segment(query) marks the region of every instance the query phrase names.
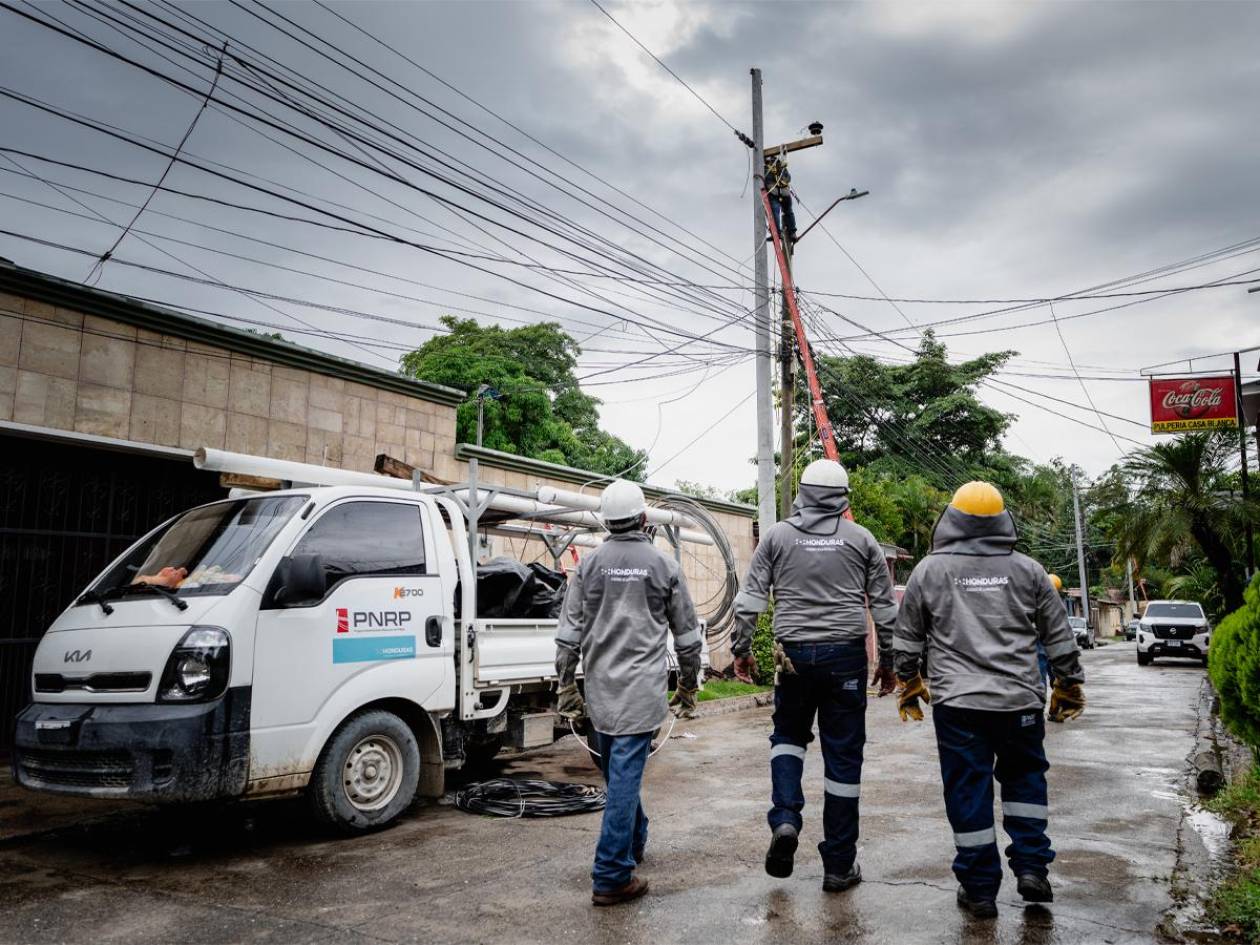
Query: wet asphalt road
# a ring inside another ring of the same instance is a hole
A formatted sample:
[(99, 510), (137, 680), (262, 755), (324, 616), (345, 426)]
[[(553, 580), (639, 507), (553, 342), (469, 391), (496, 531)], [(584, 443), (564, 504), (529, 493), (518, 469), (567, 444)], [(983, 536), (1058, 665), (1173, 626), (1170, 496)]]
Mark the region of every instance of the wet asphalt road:
[[(0, 844), (0, 942), (369, 942), (780, 943), (1149, 943), (1170, 904), (1170, 880), (1177, 858), (1187, 756), (1192, 753), (1204, 672), (1194, 663), (1136, 667), (1132, 645), (1115, 645), (1085, 654), (1089, 708), (1078, 722), (1049, 727), (1051, 835), (1059, 856), (1051, 871), (1058, 900), (1049, 908), (1024, 908), (1007, 877), (996, 923), (964, 918), (954, 904), (951, 835), (944, 815), (931, 723), (901, 725), (891, 699), (870, 701), (860, 854), (866, 882), (843, 895), (823, 894), (815, 844), (820, 837), (821, 765), (815, 744), (808, 757), (806, 823), (795, 876), (782, 882), (763, 873), (769, 709), (753, 710), (679, 725), (694, 739), (674, 739), (649, 765), (645, 800), (652, 823), (648, 859), (641, 873), (653, 884), (649, 897), (628, 906), (596, 910), (589, 905), (589, 870), (599, 815), (540, 821), (482, 819), (447, 806), (418, 807), (391, 831), (346, 841), (317, 833), (294, 800), (242, 806), (216, 814), (125, 810), (90, 824)], [(598, 774), (572, 738), (501, 766), (506, 775), (596, 781)]]

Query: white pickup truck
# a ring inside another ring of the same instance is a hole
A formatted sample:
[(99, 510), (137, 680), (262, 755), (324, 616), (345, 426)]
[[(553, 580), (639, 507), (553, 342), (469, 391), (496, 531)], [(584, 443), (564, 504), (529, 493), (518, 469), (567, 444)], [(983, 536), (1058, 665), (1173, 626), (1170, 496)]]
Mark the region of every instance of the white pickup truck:
[[(315, 486), (247, 495), (194, 508), (157, 527), (113, 562), (52, 624), (38, 646), (33, 665), (33, 702), (18, 716), (13, 766), (19, 784), (40, 791), (169, 802), (263, 796), (306, 790), (316, 816), (350, 833), (383, 826), (419, 796), (441, 796), (445, 770), (494, 753), (504, 744), (525, 748), (548, 744), (564, 733), (554, 712), (554, 620), (477, 619), (475, 580), (462, 505), (450, 497), (414, 491), (355, 485)], [(161, 585), (163, 566), (186, 568), (175, 589)]]

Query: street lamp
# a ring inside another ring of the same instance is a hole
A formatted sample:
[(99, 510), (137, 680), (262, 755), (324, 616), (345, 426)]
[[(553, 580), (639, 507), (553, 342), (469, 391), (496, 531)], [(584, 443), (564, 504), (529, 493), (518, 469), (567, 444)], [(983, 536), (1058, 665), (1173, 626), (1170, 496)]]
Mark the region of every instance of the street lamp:
[(864, 190), (859, 192), (855, 187), (848, 194), (838, 198), (829, 205), (806, 229), (796, 237), (794, 242), (798, 243), (839, 203), (843, 201), (858, 199), (868, 195), (870, 191)]

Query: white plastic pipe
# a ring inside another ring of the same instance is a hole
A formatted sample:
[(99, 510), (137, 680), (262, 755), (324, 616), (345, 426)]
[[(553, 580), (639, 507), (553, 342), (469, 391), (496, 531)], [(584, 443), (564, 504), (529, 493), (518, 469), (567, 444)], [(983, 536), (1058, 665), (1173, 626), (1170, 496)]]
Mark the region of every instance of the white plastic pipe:
[[(601, 501), (599, 494), (589, 494), (563, 490), (549, 486), (543, 486), (538, 489), (538, 497), (541, 502), (554, 505), (594, 511), (599, 510)], [(649, 524), (656, 524), (695, 528), (697, 524), (683, 513), (649, 506), (646, 513)]]
[[(194, 453), (194, 464), (198, 469), (217, 472), (227, 472), (288, 481), (298, 485), (349, 485), (414, 491), (412, 481), (386, 476), (202, 447)], [(598, 517), (589, 511), (566, 508), (564, 503), (551, 503), (528, 498), (498, 494), (489, 506), (493, 510), (595, 528), (602, 527)], [(680, 528), (680, 540), (712, 546), (712, 537), (701, 531)], [(654, 520), (652, 514), (675, 515), (664, 510), (649, 509), (649, 523), (673, 525), (672, 521)], [(467, 497), (468, 488), (455, 486)]]

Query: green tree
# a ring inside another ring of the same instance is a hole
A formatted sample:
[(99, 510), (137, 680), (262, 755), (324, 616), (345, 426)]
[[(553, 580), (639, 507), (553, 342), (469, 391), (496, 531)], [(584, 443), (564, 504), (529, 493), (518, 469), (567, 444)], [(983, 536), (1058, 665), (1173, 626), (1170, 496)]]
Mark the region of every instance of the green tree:
[(1140, 566), (1150, 561), (1181, 567), (1201, 555), (1216, 576), (1226, 610), (1234, 611), (1243, 605), (1242, 540), (1246, 525), (1260, 521), (1256, 501), (1244, 502), (1229, 464), (1238, 442), (1235, 433), (1195, 433), (1181, 436), (1138, 451), (1121, 466), (1129, 482), (1126, 498), (1108, 510), (1114, 514), (1117, 553), (1134, 557)]
[[(842, 459), (850, 468), (871, 465), (895, 475), (918, 472), (940, 487), (959, 470), (984, 469), (993, 456), (1001, 455), (1001, 438), (1013, 418), (980, 402), (975, 387), (1001, 367), (1016, 352), (1000, 351), (951, 365), (946, 347), (930, 330), (924, 333), (916, 358), (909, 364), (890, 364), (862, 354), (849, 357), (818, 356), (818, 371), (824, 399)], [(806, 428), (811, 419), (810, 403), (803, 387), (798, 389), (796, 408), (799, 426)], [(944, 475), (943, 466), (950, 467), (951, 476)]]
[(581, 391), (575, 372), (580, 349), (575, 340), (553, 322), (505, 330), (497, 326), (481, 326), (474, 320), (444, 316), (441, 321), (450, 332), (433, 338), (400, 359), (403, 374), (463, 390), (471, 396), (457, 411), (457, 439), (475, 443), (477, 410), (475, 393), (484, 383), (499, 393), (497, 398), (485, 398), (483, 444), (489, 448), (611, 475), (643, 480), (646, 455), (599, 427), (599, 400)]

